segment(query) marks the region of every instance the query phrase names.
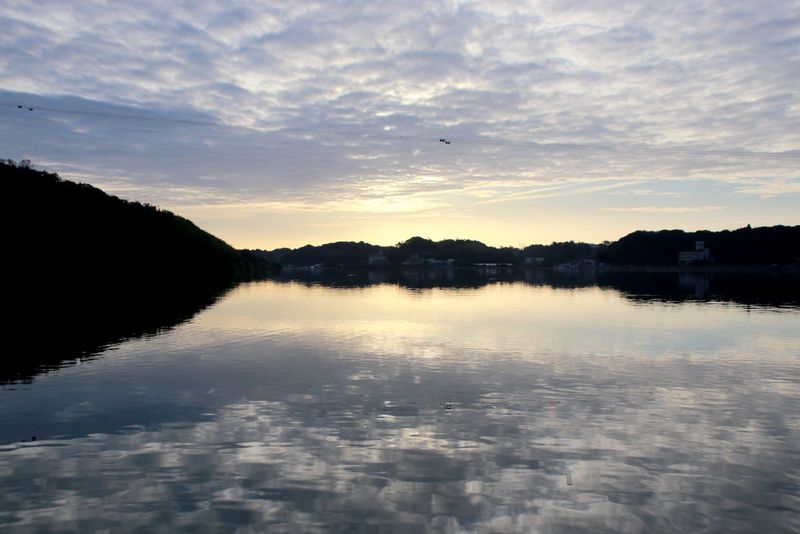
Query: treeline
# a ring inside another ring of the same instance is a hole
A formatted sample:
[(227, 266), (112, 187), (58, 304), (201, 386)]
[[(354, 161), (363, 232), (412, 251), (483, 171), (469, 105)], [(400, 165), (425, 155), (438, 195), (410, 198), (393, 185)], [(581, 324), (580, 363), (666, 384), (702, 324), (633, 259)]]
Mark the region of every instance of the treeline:
[(327, 266), (352, 265), (368, 265), (370, 256), (383, 256), (389, 265), (397, 265), (421, 259), (425, 261), (444, 262), (451, 260), (458, 265), (470, 265), (474, 263), (508, 263), (515, 264), (524, 262), (526, 257), (539, 258), (546, 264), (554, 264), (571, 261), (578, 261), (595, 257), (598, 246), (584, 243), (567, 242), (548, 245), (535, 245), (521, 249), (513, 247), (493, 247), (476, 240), (454, 239), (435, 241), (419, 237), (414, 237), (390, 247), (374, 245), (363, 242), (337, 242), (316, 246), (308, 245), (295, 249), (282, 248), (270, 251), (258, 250), (248, 251), (265, 259), (287, 265), (304, 266), (321, 264)]
[(554, 242), (549, 245), (545, 245), (539, 244), (526, 247), (522, 250), (520, 256), (524, 262), (524, 258), (540, 259), (544, 264), (553, 265), (570, 262), (588, 260), (596, 260), (599, 250), (601, 246), (585, 243), (570, 241), (568, 242)]
[(694, 250), (696, 241), (703, 241), (711, 256), (709, 263), (716, 265), (745, 266), (797, 265), (800, 258), (800, 226), (780, 226), (753, 228), (748, 227), (736, 230), (685, 232), (680, 230), (636, 231), (616, 241), (593, 244), (569, 241), (532, 245), (521, 249), (513, 247), (493, 247), (474, 240), (450, 240), (436, 241), (415, 237), (389, 247), (360, 242), (338, 242), (317, 246), (308, 245), (296, 249), (254, 250), (249, 252), (262, 258), (285, 265), (304, 266), (312, 265), (335, 266), (346, 265), (350, 266), (369, 265), (371, 256), (382, 255), (387, 265), (399, 265), (421, 259), (429, 263), (451, 260), (457, 265), (470, 265), (474, 263), (503, 263), (537, 265), (554, 265), (592, 261), (600, 264), (620, 266), (677, 266), (679, 252)]
[(753, 228), (749, 226), (735, 230), (685, 232), (681, 230), (639, 231), (629, 234), (615, 242), (607, 244), (598, 251), (598, 260), (611, 265), (653, 266), (676, 265), (679, 252), (693, 250), (697, 241), (703, 241), (711, 256), (709, 263), (719, 265), (745, 265), (760, 266), (796, 264), (800, 258), (800, 226), (778, 226)]
[(476, 262), (517, 262), (519, 250), (512, 248), (496, 248), (474, 240), (449, 239), (437, 242), (420, 237), (413, 237), (392, 247), (378, 246), (363, 242), (339, 242), (326, 244), (319, 246), (306, 245), (297, 249), (278, 249), (271, 251), (250, 251), (266, 259), (286, 265), (313, 265), (320, 264), (328, 266), (347, 265), (368, 265), (370, 256), (382, 256), (388, 264), (401, 264), (414, 258), (437, 261), (446, 261), (451, 259), (458, 264), (470, 264)]
[(93, 186), (63, 180), (56, 174), (32, 169), (27, 161), (17, 164), (10, 160), (0, 160), (4, 205), (3, 213), (7, 255), (6, 260), (17, 278), (35, 278), (37, 283), (70, 284), (112, 282), (151, 285), (214, 283), (269, 270), (273, 265), (260, 256), (235, 249), (220, 239), (202, 230), (186, 219), (151, 205), (128, 201), (109, 195)]
[(321, 264), (333, 266), (342, 265), (366, 264), (370, 255), (380, 253), (385, 248), (363, 242), (337, 242), (316, 246), (308, 245), (295, 249), (281, 248), (270, 251), (262, 250), (249, 250), (250, 253), (259, 256), (268, 261), (276, 262), (285, 265), (294, 265), (303, 266)]

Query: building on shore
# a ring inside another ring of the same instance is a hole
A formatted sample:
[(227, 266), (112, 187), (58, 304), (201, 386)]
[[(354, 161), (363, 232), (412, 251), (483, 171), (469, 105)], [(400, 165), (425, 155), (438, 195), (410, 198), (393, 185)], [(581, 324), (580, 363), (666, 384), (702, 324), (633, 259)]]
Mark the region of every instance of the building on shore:
[(678, 263), (681, 265), (689, 265), (696, 262), (707, 261), (711, 261), (710, 251), (705, 245), (704, 241), (695, 241), (695, 249), (691, 251), (683, 251), (678, 253)]
[(423, 265), (425, 262), (424, 258), (423, 258), (417, 254), (412, 254), (406, 258), (403, 262), (404, 265)]
[(389, 262), (385, 255), (381, 252), (378, 253), (374, 254), (368, 256), (368, 264), (374, 266), (380, 266), (385, 265)]
[(540, 266), (544, 264), (545, 262), (545, 258), (543, 257), (525, 257), (524, 260), (524, 264), (530, 266)]

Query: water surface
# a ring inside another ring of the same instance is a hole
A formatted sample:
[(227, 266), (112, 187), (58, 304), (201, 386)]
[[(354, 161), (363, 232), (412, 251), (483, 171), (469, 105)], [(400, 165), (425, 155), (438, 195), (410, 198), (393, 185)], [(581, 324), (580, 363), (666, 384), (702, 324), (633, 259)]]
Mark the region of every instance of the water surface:
[(794, 305), (752, 304), (748, 299), (715, 299), (707, 281), (675, 280), (681, 297), (662, 298), (664, 289), (632, 290), (593, 280), (557, 284), (537, 279), (472, 283), (408, 273), (405, 285), (374, 273), (330, 280), (273, 280), (240, 285), (186, 321), (141, 337), (98, 347), (91, 359), (38, 374), (30, 383), (13, 381), (0, 388), (0, 530), (13, 532), (123, 530), (141, 531), (400, 532), (753, 532), (800, 531), (800, 313)]

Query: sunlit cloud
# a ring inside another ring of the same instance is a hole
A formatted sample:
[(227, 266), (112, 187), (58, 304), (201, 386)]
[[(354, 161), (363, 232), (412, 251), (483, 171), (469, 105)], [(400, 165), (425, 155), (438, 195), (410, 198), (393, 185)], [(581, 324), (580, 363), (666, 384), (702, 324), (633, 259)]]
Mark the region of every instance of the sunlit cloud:
[(659, 197), (671, 197), (675, 198), (684, 196), (684, 193), (673, 191), (656, 191), (649, 189), (633, 189), (635, 190), (617, 191), (609, 191), (608, 194), (618, 196), (636, 196)]
[(619, 207), (608, 207), (602, 208), (603, 211), (622, 212), (655, 213), (696, 213), (721, 210), (725, 207), (717, 206), (685, 206), (681, 207), (669, 206), (639, 206), (637, 207), (627, 207), (623, 208)]
[(789, 182), (781, 181), (775, 181), (775, 182), (755, 184), (749, 187), (743, 187), (736, 190), (737, 193), (752, 195), (757, 195), (763, 198), (769, 198), (783, 195), (800, 193), (800, 181)]

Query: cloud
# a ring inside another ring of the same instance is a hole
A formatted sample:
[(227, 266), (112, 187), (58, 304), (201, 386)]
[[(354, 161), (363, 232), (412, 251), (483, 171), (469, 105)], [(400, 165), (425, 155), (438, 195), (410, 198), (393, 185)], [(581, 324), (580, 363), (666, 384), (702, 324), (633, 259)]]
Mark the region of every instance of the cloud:
[[(589, 1), (517, 3), (513, 2), (347, 3), (177, 2), (139, 2), (122, 6), (90, 1), (69, 7), (52, 0), (6, 0), (0, 3), (0, 102), (190, 119), (219, 126), (148, 122), (42, 112), (19, 116), (14, 108), (0, 109), (3, 157), (27, 158), (102, 185), (139, 192), (136, 196), (176, 207), (195, 203), (290, 202), (359, 202), (379, 210), (406, 196), (433, 209), (456, 203), (464, 210), (496, 191), (495, 201), (546, 198), (531, 190), (563, 186), (566, 197), (611, 184), (671, 181), (676, 195), (685, 195), (691, 181), (710, 180), (756, 196), (796, 195), (797, 178), (797, 155), (748, 157), (747, 152), (790, 152), (800, 148), (800, 108), (795, 88), (800, 84), (800, 11), (791, 0), (755, 4), (741, 0), (720, 4)], [(450, 146), (439, 145), (440, 136), (453, 140)], [(399, 199), (376, 203), (378, 197)]]
[(622, 196), (637, 196), (660, 197), (671, 197), (675, 198), (683, 196), (685, 195), (683, 193), (674, 191), (655, 191), (651, 189), (634, 189), (636, 190), (618, 191), (612, 191), (608, 193), (609, 195)]
[(800, 181), (782, 181), (770, 181), (762, 183), (755, 183), (751, 186), (747, 186), (741, 187), (735, 191), (736, 193), (752, 195), (756, 195), (765, 198), (770, 198), (784, 195), (800, 193)]
[(721, 210), (726, 208), (719, 206), (686, 206), (682, 207), (668, 206), (640, 206), (638, 207), (610, 207), (600, 208), (604, 211), (619, 212), (654, 213), (698, 213)]

